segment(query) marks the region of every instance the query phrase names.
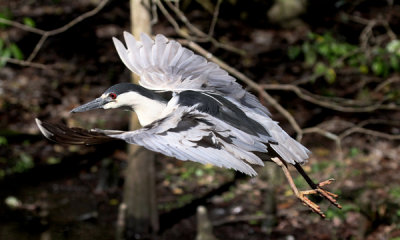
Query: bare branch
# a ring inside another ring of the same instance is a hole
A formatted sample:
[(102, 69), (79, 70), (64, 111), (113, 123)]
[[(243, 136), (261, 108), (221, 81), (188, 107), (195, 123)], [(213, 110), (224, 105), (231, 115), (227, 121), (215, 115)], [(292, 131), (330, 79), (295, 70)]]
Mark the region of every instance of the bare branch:
[(18, 22), (10, 20), (4, 18), (0, 18), (0, 23), (1, 23), (15, 27), (23, 30), (26, 31), (34, 33), (41, 35), (45, 34), (46, 32), (46, 31), (36, 28), (28, 26), (29, 25), (22, 24)]
[(218, 18), (220, 6), (222, 2), (222, 0), (218, 0), (214, 10), (213, 16), (209, 30), (208, 35), (209, 39), (210, 38), (213, 36), (215, 28)]
[(195, 26), (189, 22), (187, 18), (184, 14), (178, 7), (177, 5), (173, 5), (170, 1), (165, 1), (170, 9), (171, 8), (174, 12), (185, 25), (192, 33), (196, 35), (196, 37), (191, 37), (189, 33), (186, 32), (181, 29), (178, 23), (172, 16), (164, 6), (160, 0), (156, 0), (157, 5), (163, 14), (174, 28), (178, 35), (184, 38), (192, 41), (201, 42), (211, 42), (215, 46), (240, 55), (245, 55), (245, 51), (241, 49), (236, 48), (228, 44), (224, 44), (220, 42), (211, 36), (205, 33)]
[(199, 37), (202, 38), (207, 38), (207, 34), (206, 34), (198, 28), (192, 24), (190, 22), (181, 10), (171, 3), (171, 1), (165, 1), (169, 8), (173, 10), (173, 11), (185, 25), (188, 29)]
[(380, 91), (387, 86), (393, 83), (400, 82), (400, 78), (397, 74), (396, 76), (391, 77), (387, 79), (381, 83), (372, 91), (377, 92), (379, 92)]
[(18, 59), (2, 57), (0, 55), (0, 60), (5, 60), (10, 63), (26, 67), (26, 66), (29, 67), (44, 69), (46, 69), (46, 70), (53, 67), (43, 64), (31, 62), (22, 60), (18, 60)]
[(361, 105), (363, 102), (353, 100), (349, 99), (337, 98), (335, 100), (340, 99), (341, 101), (350, 105), (356, 105), (354, 106), (346, 106), (340, 105), (334, 102), (329, 98), (313, 94), (299, 87), (294, 85), (284, 84), (263, 84), (262, 87), (267, 90), (278, 90), (291, 91), (295, 93), (299, 97), (304, 100), (315, 104), (324, 107), (338, 111), (345, 112), (371, 112), (380, 109), (400, 110), (400, 108), (394, 104), (383, 104), (383, 100), (377, 102), (369, 105)]
[[(42, 36), (36, 45), (34, 49), (30, 55), (25, 62), (31, 62), (35, 58), (37, 54), (40, 50), (43, 44), (49, 36), (53, 36), (61, 33), (66, 31), (78, 23), (96, 14), (106, 5), (109, 0), (102, 0), (95, 8), (79, 16), (63, 26), (59, 28), (48, 31), (32, 27), (13, 21), (2, 18), (0, 18), (0, 22), (26, 31), (38, 34)], [(11, 63), (10, 59), (6, 60)]]
[(35, 58), (37, 54), (40, 50), (42, 46), (47, 39), (49, 35), (48, 35), (47, 31), (45, 34), (43, 34), (38, 42), (32, 52), (27, 59), (28, 62), (30, 62)]

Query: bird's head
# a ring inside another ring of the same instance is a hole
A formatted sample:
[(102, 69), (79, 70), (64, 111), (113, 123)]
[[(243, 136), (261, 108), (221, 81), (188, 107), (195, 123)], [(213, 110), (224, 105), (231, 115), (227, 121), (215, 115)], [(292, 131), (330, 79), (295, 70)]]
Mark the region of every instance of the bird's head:
[[(144, 88), (138, 85), (133, 84), (129, 83), (120, 83), (110, 87), (99, 97), (87, 103), (75, 108), (70, 112), (74, 113), (79, 112), (83, 112), (95, 109), (110, 109), (121, 108), (131, 110), (135, 110), (135, 106), (136, 106), (142, 103), (144, 99), (156, 99), (160, 97), (157, 94), (150, 90)], [(163, 99), (159, 99), (159, 101), (163, 101)]]

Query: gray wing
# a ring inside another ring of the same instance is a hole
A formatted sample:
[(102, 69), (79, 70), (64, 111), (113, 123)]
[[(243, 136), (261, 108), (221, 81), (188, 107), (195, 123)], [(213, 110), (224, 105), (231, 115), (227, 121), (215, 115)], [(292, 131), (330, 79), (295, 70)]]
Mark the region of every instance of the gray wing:
[(149, 149), (180, 160), (189, 160), (205, 164), (209, 163), (217, 166), (234, 169), (252, 176), (258, 175), (249, 164), (263, 165), (262, 160), (252, 152), (266, 152), (266, 146), (258, 139), (234, 128), (227, 129), (223, 122), (218, 122), (218, 120), (189, 108), (180, 108), (175, 113), (138, 130), (126, 132), (120, 131), (93, 129), (89, 131), (81, 128), (70, 128), (64, 125), (51, 123), (35, 119), (40, 130), (46, 138), (61, 144), (89, 145), (102, 143), (114, 140), (123, 140), (132, 144), (137, 144)]
[(122, 42), (115, 38), (113, 40), (118, 53), (124, 64), (133, 72), (140, 76), (139, 84), (146, 88), (154, 90), (180, 92), (186, 90), (207, 91), (234, 98), (242, 104), (248, 106), (261, 113), (269, 114), (268, 110), (259, 102), (255, 96), (245, 91), (240, 84), (238, 84), (234, 78), (216, 64), (208, 61), (203, 57), (193, 53), (193, 51), (183, 47), (177, 42), (173, 40), (169, 40), (164, 36), (160, 34), (156, 36), (154, 42), (147, 34), (141, 34), (141, 41), (137, 41), (130, 33), (124, 31), (124, 36), (127, 47), (124, 46)]
[(246, 114), (246, 116), (262, 125), (268, 132), (271, 136), (271, 140), (278, 144), (269, 144), (268, 146), (272, 148), (283, 160), (291, 164), (295, 165), (296, 163), (303, 164), (307, 162), (309, 157), (310, 151), (300, 143), (291, 137), (280, 127), (278, 123), (265, 114), (257, 112), (245, 105), (241, 104), (234, 99), (227, 98)]
[(254, 136), (237, 129), (209, 115), (188, 107), (179, 107), (175, 112), (162, 119), (155, 122), (139, 130), (110, 135), (108, 136), (124, 140), (129, 143), (143, 146), (146, 148), (180, 160), (190, 160), (204, 164), (209, 163), (220, 167), (231, 168), (252, 176), (258, 175), (249, 164), (263, 165), (263, 161), (254, 152), (267, 153), (267, 148), (261, 137)]

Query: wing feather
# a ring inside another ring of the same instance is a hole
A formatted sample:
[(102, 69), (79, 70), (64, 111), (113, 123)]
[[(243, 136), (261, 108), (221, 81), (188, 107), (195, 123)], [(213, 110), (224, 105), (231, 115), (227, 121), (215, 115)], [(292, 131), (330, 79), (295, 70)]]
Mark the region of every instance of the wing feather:
[[(309, 157), (310, 151), (305, 147), (287, 134), (278, 124), (278, 122), (274, 121), (268, 116), (261, 112), (253, 111), (248, 107), (235, 101), (234, 99), (228, 99), (235, 103), (237, 107), (244, 111), (248, 117), (255, 120), (261, 124), (264, 128), (268, 130), (272, 138), (277, 144), (270, 144), (269, 146), (285, 161), (291, 164), (295, 164), (298, 163), (303, 164), (307, 162)], [(246, 146), (241, 146), (244, 148)]]
[(244, 102), (257, 111), (269, 115), (268, 111), (259, 101), (254, 101), (255, 97), (243, 89), (241, 85), (237, 83), (235, 79), (217, 65), (208, 61), (203, 57), (195, 54), (190, 50), (181, 46), (178, 42), (172, 40), (170, 41), (164, 36), (159, 34), (155, 37), (155, 41), (151, 40), (146, 34), (141, 34), (141, 42), (137, 41), (130, 33), (124, 32), (124, 36), (127, 48), (118, 40), (114, 38), (114, 44), (121, 59), (126, 66), (132, 71), (141, 77), (140, 84), (144, 87), (154, 90), (179, 92), (186, 90), (190, 90), (207, 91), (234, 98), (240, 102)]
[[(261, 152), (267, 152), (267, 148), (259, 137), (250, 135), (235, 128), (207, 114), (199, 112), (192, 107), (181, 107), (163, 119), (155, 122), (139, 130), (117, 134), (108, 136), (121, 139), (129, 143), (143, 146), (147, 148), (184, 161), (190, 160), (205, 164), (210, 163), (217, 166), (234, 169), (253, 176), (257, 174), (249, 164), (263, 165), (262, 160), (254, 153), (245, 149), (257, 150)], [(244, 141), (248, 141), (256, 143), (256, 147), (252, 147)], [(259, 145), (263, 145), (262, 149)], [(243, 148), (242, 146), (248, 146)]]

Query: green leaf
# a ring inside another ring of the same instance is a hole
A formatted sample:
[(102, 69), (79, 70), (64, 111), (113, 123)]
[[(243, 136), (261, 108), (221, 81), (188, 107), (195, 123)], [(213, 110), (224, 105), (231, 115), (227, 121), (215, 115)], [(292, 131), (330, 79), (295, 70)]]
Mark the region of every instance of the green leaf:
[(360, 154), (360, 150), (356, 147), (351, 147), (349, 151), (349, 155), (350, 157), (354, 157)]
[(308, 32), (307, 35), (308, 39), (313, 40), (317, 38), (318, 34), (312, 32)]
[(398, 39), (394, 39), (396, 40), (393, 40), (386, 45), (386, 50), (390, 53), (394, 53), (398, 55), (400, 55), (400, 40)]
[[(11, 20), (13, 16), (11, 11), (9, 10), (11, 9), (5, 8), (7, 9), (3, 9), (0, 13), (0, 18), (2, 18), (7, 20)], [(4, 28), (10, 26), (7, 24), (0, 23), (0, 28)]]
[(326, 57), (327, 57), (331, 54), (329, 44), (325, 43), (321, 43), (323, 44), (320, 44), (317, 48), (318, 53), (323, 56)]
[(201, 169), (199, 168), (195, 170), (195, 175), (198, 177), (202, 177), (204, 175), (204, 171)]
[(11, 54), (11, 50), (9, 48), (5, 48), (4, 51), (3, 50), (0, 54), (2, 55), (0, 55), (2, 58), (0, 60), (0, 68), (5, 66), (6, 62), (7, 64), (7, 59), (10, 58)]
[(374, 74), (378, 76), (382, 75), (384, 72), (384, 63), (381, 61), (378, 60), (373, 62), (371, 67)]
[(0, 55), (1, 53), (1, 52), (4, 46), (4, 40), (0, 38)]
[(393, 55), (391, 55), (390, 58), (390, 64), (392, 68), (396, 71), (400, 71), (400, 65), (399, 58), (397, 56)]
[(288, 56), (290, 60), (293, 60), (297, 58), (301, 52), (301, 48), (298, 46), (290, 46), (288, 49)]
[(336, 73), (334, 69), (333, 68), (329, 68), (329, 70), (328, 68), (324, 75), (325, 79), (329, 84), (333, 84), (335, 82), (336, 78)]
[(364, 65), (360, 65), (359, 68), (360, 73), (364, 74), (368, 74), (369, 71), (368, 66)]
[(5, 145), (9, 144), (8, 143), (7, 139), (5, 137), (1, 136), (0, 137), (0, 146)]
[(19, 60), (22, 60), (24, 57), (22, 52), (18, 46), (14, 43), (10, 44), (9, 48), (11, 52), (11, 55), (15, 58)]
[(47, 164), (52, 165), (53, 164), (57, 164), (61, 162), (62, 161), (58, 158), (54, 157), (49, 157), (47, 160)]
[[(396, 211), (396, 214), (399, 218), (400, 216), (400, 209), (399, 209)], [(400, 237), (399, 238), (400, 240)]]
[(328, 69), (328, 68), (325, 64), (321, 62), (317, 62), (314, 67), (314, 74), (317, 74), (315, 75), (321, 76), (325, 74)]
[(37, 26), (36, 25), (35, 21), (31, 18), (29, 17), (24, 17), (23, 19), (23, 23), (28, 26), (33, 27)]
[(317, 59), (317, 55), (315, 51), (311, 46), (310, 43), (307, 42), (303, 44), (302, 49), (305, 56), (305, 65), (308, 67), (310, 67), (314, 65)]

